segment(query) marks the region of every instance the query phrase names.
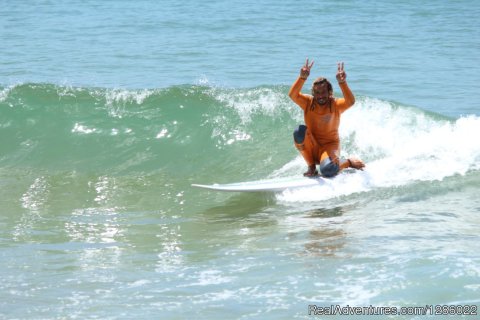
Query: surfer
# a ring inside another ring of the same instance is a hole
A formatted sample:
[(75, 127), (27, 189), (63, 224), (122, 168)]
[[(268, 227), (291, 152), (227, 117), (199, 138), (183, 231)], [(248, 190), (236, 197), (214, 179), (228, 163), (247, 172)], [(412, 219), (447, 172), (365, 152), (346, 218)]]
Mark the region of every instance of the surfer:
[(341, 114), (355, 103), (355, 97), (347, 85), (343, 62), (338, 63), (336, 78), (343, 94), (343, 98), (335, 98), (333, 95), (333, 89), (331, 83), (325, 78), (320, 77), (314, 80), (311, 91), (312, 95), (301, 94), (301, 90), (310, 73), (314, 60), (310, 65), (307, 57), (305, 65), (301, 68), (299, 76), (290, 89), (289, 96), (295, 103), (301, 107), (304, 112), (304, 118), (305, 124), (300, 125), (293, 133), (295, 146), (302, 155), (308, 165), (308, 169), (303, 176), (312, 177), (319, 175), (315, 165), (319, 164), (320, 173), (326, 177), (332, 177), (338, 174), (342, 170), (349, 167), (361, 170), (365, 167), (364, 162), (356, 158), (340, 159), (340, 142), (338, 130), (340, 122)]

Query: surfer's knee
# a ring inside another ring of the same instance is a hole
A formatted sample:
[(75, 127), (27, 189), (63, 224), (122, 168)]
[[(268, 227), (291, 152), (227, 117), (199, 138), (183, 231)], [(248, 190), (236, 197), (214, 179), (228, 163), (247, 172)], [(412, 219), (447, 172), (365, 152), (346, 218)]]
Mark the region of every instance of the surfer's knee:
[(341, 167), (337, 164), (333, 162), (328, 158), (321, 161), (320, 165), (320, 169), (321, 175), (328, 178), (336, 176), (339, 172)]
[(295, 143), (299, 144), (303, 143), (305, 138), (307, 127), (304, 125), (299, 125), (297, 129), (294, 130), (293, 135)]

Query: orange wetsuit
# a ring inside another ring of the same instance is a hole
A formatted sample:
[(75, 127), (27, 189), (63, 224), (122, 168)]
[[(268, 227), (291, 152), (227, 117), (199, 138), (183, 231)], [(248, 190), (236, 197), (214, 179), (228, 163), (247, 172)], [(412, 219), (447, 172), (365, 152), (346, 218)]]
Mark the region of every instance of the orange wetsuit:
[[(338, 130), (340, 123), (341, 114), (355, 103), (355, 99), (346, 82), (339, 84), (343, 94), (344, 98), (332, 98), (326, 105), (321, 106), (314, 100), (313, 96), (302, 94), (301, 90), (306, 80), (299, 77), (292, 86), (289, 92), (289, 95), (293, 101), (303, 109), (304, 113), (304, 120), (307, 128), (304, 142), (301, 144), (295, 144), (309, 166), (318, 164), (328, 155), (332, 161), (340, 158), (340, 143)], [(348, 167), (347, 161), (341, 161), (340, 166), (343, 168)]]

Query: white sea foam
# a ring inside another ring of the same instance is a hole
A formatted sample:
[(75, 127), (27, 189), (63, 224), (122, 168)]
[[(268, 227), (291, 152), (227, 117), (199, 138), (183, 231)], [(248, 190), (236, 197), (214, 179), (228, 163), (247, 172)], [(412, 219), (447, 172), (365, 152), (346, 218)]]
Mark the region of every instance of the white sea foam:
[(4, 102), (9, 95), (10, 93), (17, 85), (11, 85), (9, 86), (4, 88), (0, 90), (0, 102)]
[(140, 90), (113, 89), (115, 90), (109, 90), (105, 93), (106, 105), (108, 108), (110, 116), (117, 118), (122, 118), (124, 112), (125, 104), (128, 103), (137, 103), (135, 104), (140, 105), (149, 97), (156, 92), (155, 91), (146, 89)]
[(258, 112), (272, 115), (281, 110), (281, 107), (286, 105), (284, 96), (279, 94), (277, 90), (270, 88), (255, 88), (257, 89), (239, 90), (222, 90), (218, 92), (214, 90), (214, 97), (229, 107), (236, 110), (243, 124), (244, 123), (250, 122), (252, 114)]
[(144, 90), (135, 90), (117, 89), (113, 89), (115, 90), (110, 90), (106, 92), (107, 105), (110, 105), (114, 103), (123, 102), (134, 102), (139, 105), (143, 103), (146, 99), (154, 93), (154, 90), (142, 89)]
[(89, 134), (96, 133), (98, 130), (95, 128), (91, 128), (84, 125), (83, 124), (75, 123), (74, 128), (70, 131), (73, 133), (85, 134)]

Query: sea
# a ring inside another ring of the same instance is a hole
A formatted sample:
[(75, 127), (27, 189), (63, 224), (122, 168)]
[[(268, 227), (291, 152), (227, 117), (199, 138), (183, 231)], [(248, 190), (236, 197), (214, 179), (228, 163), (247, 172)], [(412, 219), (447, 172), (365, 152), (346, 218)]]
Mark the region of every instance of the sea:
[[(297, 1), (247, 0), (138, 1), (114, 0), (20, 1), (0, 0), (0, 319), (479, 319), (480, 313), (480, 38), (480, 2), (476, 0), (386, 1), (354, 0)], [(194, 188), (191, 184), (216, 184), (302, 176), (307, 167), (293, 144), (292, 131), (303, 122), (302, 110), (289, 99), (288, 92), (306, 59), (316, 61), (302, 92), (308, 94), (314, 77), (324, 76), (331, 80), (336, 98), (342, 95), (335, 78), (338, 62), (344, 61), (349, 85), (357, 103), (342, 115), (340, 130), (343, 157), (360, 157), (366, 164), (365, 171), (346, 171), (322, 185), (273, 193), (227, 193)]]

